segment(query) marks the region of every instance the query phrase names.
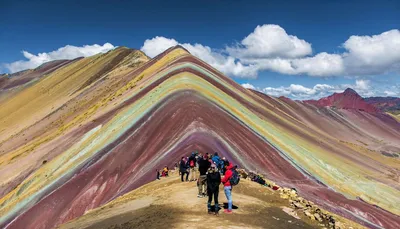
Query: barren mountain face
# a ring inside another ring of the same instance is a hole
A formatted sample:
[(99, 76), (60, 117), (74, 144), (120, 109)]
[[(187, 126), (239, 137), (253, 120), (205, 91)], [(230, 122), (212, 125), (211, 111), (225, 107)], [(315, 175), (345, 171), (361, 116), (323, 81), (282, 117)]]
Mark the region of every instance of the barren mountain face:
[[(71, 221), (78, 223), (93, 211), (113, 217), (119, 212), (108, 213), (98, 209), (155, 179), (155, 168), (172, 167), (182, 157), (195, 150), (205, 153), (218, 152), (239, 167), (262, 174), (280, 186), (296, 189), (300, 196), (331, 212), (370, 228), (400, 228), (400, 158), (400, 123), (396, 119), (364, 101), (355, 91), (349, 90), (314, 102), (299, 102), (284, 98), (277, 98), (244, 88), (190, 53), (179, 45), (151, 59), (140, 51), (121, 47), (103, 54), (67, 61), (53, 62), (8, 78), (0, 77), (0, 227), (19, 228), (53, 228)], [(130, 206), (142, 218), (147, 214), (140, 206), (163, 208), (170, 204), (151, 206), (159, 198), (154, 193)], [(242, 205), (251, 208), (269, 211), (268, 200), (243, 193)], [(287, 221), (283, 225), (293, 228), (297, 226), (316, 227), (301, 220), (288, 225), (289, 216), (280, 209), (269, 209)], [(257, 212), (253, 227), (263, 227), (262, 212)], [(246, 219), (237, 219), (239, 227), (245, 225)], [(109, 226), (116, 224), (112, 217)], [(242, 214), (249, 214), (244, 206)], [(178, 205), (174, 211), (183, 211)], [(242, 188), (252, 184), (244, 182)]]

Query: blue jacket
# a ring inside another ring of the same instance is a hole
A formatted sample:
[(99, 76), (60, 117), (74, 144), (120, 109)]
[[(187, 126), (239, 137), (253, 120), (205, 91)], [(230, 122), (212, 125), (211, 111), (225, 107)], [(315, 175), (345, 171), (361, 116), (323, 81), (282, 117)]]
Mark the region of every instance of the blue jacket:
[(215, 164), (218, 166), (219, 166), (221, 160), (219, 156), (215, 155), (212, 157), (212, 160), (214, 163)]

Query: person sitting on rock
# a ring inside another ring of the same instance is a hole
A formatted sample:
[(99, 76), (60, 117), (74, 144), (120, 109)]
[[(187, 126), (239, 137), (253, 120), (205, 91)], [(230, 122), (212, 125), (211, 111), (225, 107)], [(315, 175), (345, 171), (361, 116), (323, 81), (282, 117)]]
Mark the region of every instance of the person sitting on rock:
[(214, 196), (214, 214), (218, 214), (219, 209), (218, 202), (219, 186), (221, 183), (221, 176), (215, 164), (211, 164), (211, 166), (208, 171), (207, 178), (207, 187), (208, 201), (207, 206), (209, 215), (210, 214), (212, 214), (211, 203)]
[(168, 172), (169, 172), (168, 166), (165, 166), (163, 170), (164, 176), (167, 177), (168, 176)]

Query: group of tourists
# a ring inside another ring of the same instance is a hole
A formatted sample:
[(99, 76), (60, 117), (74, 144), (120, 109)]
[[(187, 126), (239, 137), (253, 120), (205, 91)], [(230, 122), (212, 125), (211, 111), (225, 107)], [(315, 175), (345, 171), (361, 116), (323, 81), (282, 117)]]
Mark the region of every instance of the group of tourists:
[[(180, 161), (174, 167), (178, 167), (182, 182), (186, 181), (190, 182), (197, 181), (198, 189), (198, 198), (202, 198), (208, 196), (207, 208), (209, 214), (218, 214), (219, 209), (218, 198), (220, 184), (222, 183), (224, 187), (224, 192), (228, 202), (228, 208), (224, 210), (225, 213), (230, 214), (232, 213), (232, 186), (237, 185), (239, 182), (240, 178), (235, 166), (223, 157), (222, 159), (216, 151), (214, 154), (207, 153), (203, 155), (193, 151), (189, 157), (182, 157)], [(211, 204), (214, 197), (214, 209)]]

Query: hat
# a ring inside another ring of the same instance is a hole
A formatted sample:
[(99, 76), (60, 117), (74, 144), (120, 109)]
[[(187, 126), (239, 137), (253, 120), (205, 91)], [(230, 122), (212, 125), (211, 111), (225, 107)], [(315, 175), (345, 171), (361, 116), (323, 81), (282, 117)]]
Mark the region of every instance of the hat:
[(211, 168), (216, 168), (216, 166), (213, 162), (211, 165)]

